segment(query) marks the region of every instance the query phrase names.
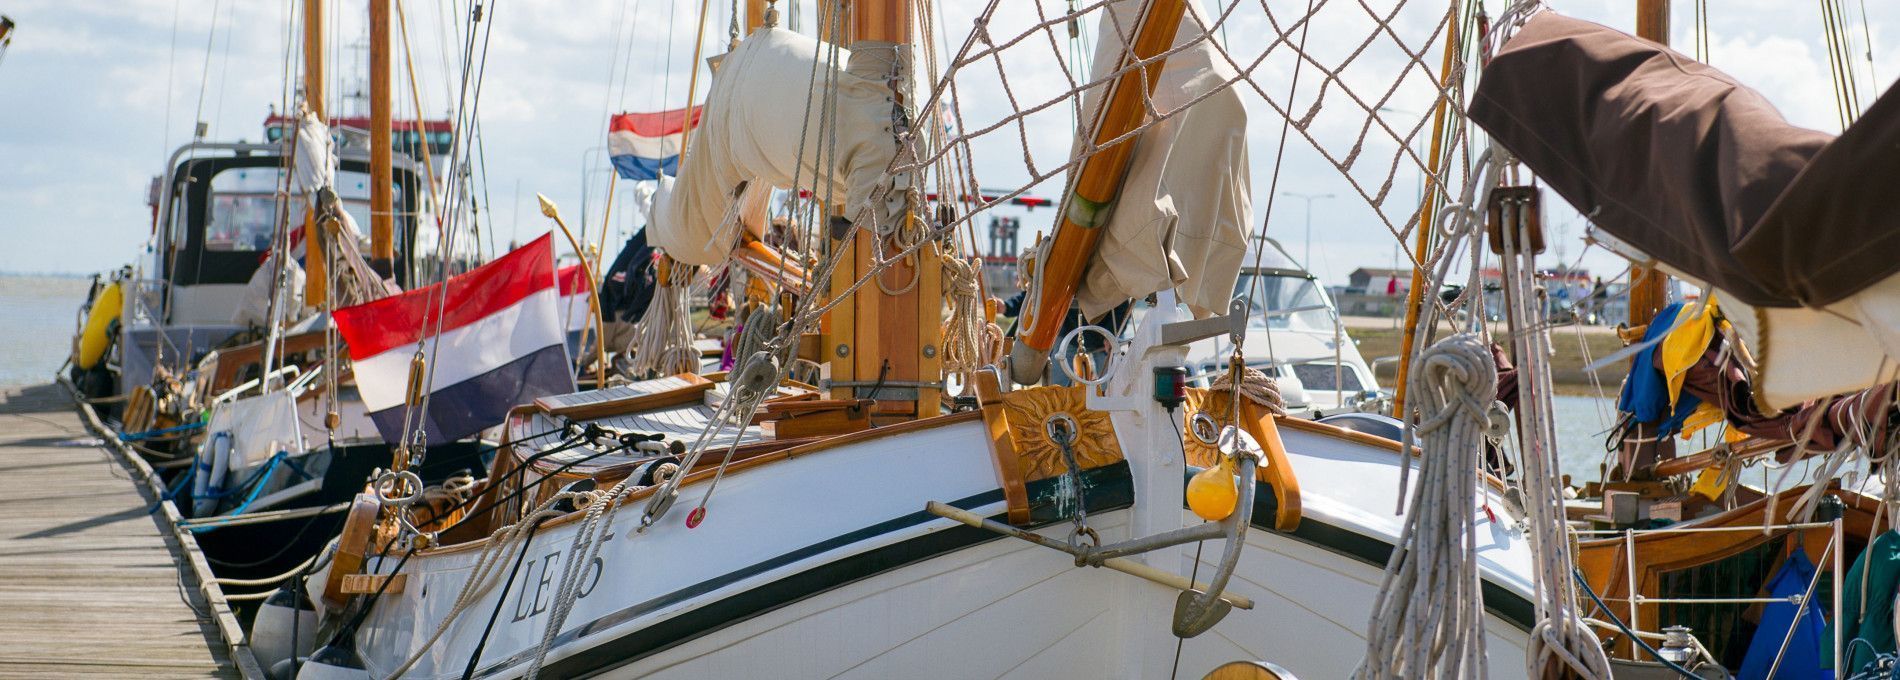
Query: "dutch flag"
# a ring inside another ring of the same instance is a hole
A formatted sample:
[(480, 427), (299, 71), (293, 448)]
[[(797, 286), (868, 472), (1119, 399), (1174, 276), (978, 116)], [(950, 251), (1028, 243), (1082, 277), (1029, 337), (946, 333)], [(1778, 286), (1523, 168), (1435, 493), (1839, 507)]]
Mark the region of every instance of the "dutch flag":
[(653, 113), (628, 113), (616, 115), (611, 118), (608, 143), (610, 159), (622, 179), (633, 180), (657, 180), (662, 175), (676, 175), (684, 129), (697, 124), (704, 107), (693, 107), (692, 121), (688, 122), (685, 108)]
[(418, 414), (429, 443), (451, 442), (500, 423), (510, 408), (540, 397), (574, 392), (575, 386), (559, 302), (551, 235), (545, 235), (522, 247), (447, 282), (335, 311), (335, 322), (351, 354), (360, 397), (386, 442), (401, 440), (409, 367), (419, 345), (427, 355), (433, 377), (426, 411)]

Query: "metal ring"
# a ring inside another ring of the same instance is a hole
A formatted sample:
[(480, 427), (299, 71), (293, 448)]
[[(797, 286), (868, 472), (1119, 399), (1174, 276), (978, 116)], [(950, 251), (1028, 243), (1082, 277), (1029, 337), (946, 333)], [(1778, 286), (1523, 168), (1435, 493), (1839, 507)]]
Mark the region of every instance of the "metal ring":
[[(1092, 324), (1079, 326), (1063, 336), (1055, 347), (1057, 357), (1062, 359), (1058, 363), (1064, 373), (1074, 382), (1093, 387), (1099, 386), (1107, 381), (1115, 364), (1115, 349), (1118, 349), (1119, 339), (1102, 326)], [(1084, 379), (1077, 376), (1073, 368), (1074, 351), (1070, 351), (1065, 354), (1060, 351), (1069, 347), (1072, 339), (1076, 339), (1083, 331), (1094, 331), (1102, 336), (1108, 349), (1103, 366), (1098, 369), (1098, 376), (1092, 379)]]
[(1066, 443), (1073, 443), (1079, 431), (1079, 424), (1067, 413), (1060, 412), (1050, 415), (1044, 422), (1045, 432), (1052, 441), (1059, 444)]
[[(414, 472), (405, 470), (398, 472), (390, 471), (379, 475), (371, 489), (382, 506), (409, 506), (422, 497), (423, 483), (420, 477)], [(387, 495), (395, 488), (397, 483), (401, 483), (410, 490), (407, 495), (394, 497)]]
[(1218, 448), (1218, 441), (1222, 428), (1213, 418), (1202, 412), (1194, 415), (1190, 420), (1188, 427), (1189, 434), (1202, 444)]
[(1090, 538), (1094, 547), (1099, 549), (1101, 545), (1101, 538), (1098, 532), (1093, 528), (1086, 525), (1080, 525), (1072, 529), (1068, 537), (1068, 543), (1072, 546), (1079, 546), (1078, 538), (1082, 536), (1086, 536)]

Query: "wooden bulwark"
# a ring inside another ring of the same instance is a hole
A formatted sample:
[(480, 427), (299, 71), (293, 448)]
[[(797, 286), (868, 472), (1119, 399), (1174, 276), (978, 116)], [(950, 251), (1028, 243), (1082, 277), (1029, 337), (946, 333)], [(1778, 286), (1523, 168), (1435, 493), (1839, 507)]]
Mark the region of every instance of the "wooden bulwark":
[(163, 524), (166, 515), (151, 513), (153, 499), (140, 491), (139, 473), (117, 459), (82, 422), (64, 388), (51, 384), (0, 391), (0, 544), (0, 678), (101, 677), (239, 677), (192, 571), (175, 561), (173, 536)]

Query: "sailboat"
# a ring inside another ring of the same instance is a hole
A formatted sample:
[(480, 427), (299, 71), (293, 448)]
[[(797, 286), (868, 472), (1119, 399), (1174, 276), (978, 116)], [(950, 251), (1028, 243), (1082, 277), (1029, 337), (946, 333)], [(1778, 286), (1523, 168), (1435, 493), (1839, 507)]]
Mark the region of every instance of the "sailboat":
[[(1188, 346), (1207, 338), (1246, 341), (1247, 301), (1226, 302), (1241, 271), (1239, 254), (1198, 246), (1211, 267), (1190, 272), (1194, 287), (1177, 286), (1164, 262), (1155, 303), (1103, 367), (1057, 366), (1077, 379), (1076, 386), (1011, 386), (1010, 375), (1043, 375), (1066, 298), (1082, 290), (1084, 311), (1116, 294), (1113, 282), (1081, 279), (1097, 249), (1077, 240), (1109, 214), (1138, 215), (1173, 146), (1191, 146), (1200, 132), (1245, 129), (1238, 94), (1195, 77), (1222, 74), (1205, 16), (1182, 1), (1118, 2), (1102, 13), (1098, 77), (1080, 147), (1145, 133), (1158, 140), (1142, 151), (1131, 142), (1079, 155), (1062, 224), (1040, 255), (1034, 294), (1014, 358), (992, 355), (962, 369), (974, 399), (958, 403), (944, 379), (958, 326), (941, 323), (951, 241), (936, 234), (962, 218), (916, 202), (930, 109), (911, 49), (917, 6), (903, 1), (858, 4), (848, 20), (828, 9), (820, 20), (850, 37), (829, 44), (761, 21), (718, 64), (708, 103), (679, 163), (679, 179), (660, 185), (649, 235), (676, 271), (760, 250), (766, 189), (826, 198), (806, 206), (826, 218), (825, 259), (801, 264), (814, 295), (780, 311), (776, 331), (723, 376), (672, 375), (522, 404), (510, 414), (496, 464), (452, 520), (388, 506), (375, 490), (359, 497), (336, 547), (304, 585), (323, 609), (309, 655), (260, 660), (297, 677), (583, 676), (646, 677), (881, 677), (928, 668), (952, 677), (1196, 677), (1232, 660), (1268, 660), (1305, 677), (1345, 677), (1362, 665), (1372, 618), (1408, 530), (1400, 496), (1426, 478), (1411, 449), (1392, 439), (1284, 416), (1236, 352), (1212, 388), (1186, 388)], [(1472, 504), (1447, 511), (1473, 519), (1460, 625), (1475, 630), (1493, 678), (1519, 675), (1536, 625), (1531, 545), (1502, 486), (1466, 468)], [(1138, 112), (1150, 97), (1203, 118), (1160, 134)], [(1201, 201), (1232, 230), (1251, 222), (1244, 201)], [(782, 370), (798, 361), (827, 364), (819, 384), (785, 382)], [(823, 117), (783, 116), (790, 92)]]

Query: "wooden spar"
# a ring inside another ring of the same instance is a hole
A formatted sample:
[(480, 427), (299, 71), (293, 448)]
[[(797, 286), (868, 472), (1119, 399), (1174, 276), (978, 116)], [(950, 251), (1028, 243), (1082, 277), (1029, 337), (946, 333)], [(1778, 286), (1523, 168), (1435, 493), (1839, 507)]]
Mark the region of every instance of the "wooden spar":
[[(1424, 262), (1428, 255), (1434, 226), (1439, 187), (1435, 173), (1440, 166), (1448, 97), (1442, 97), (1434, 107), (1431, 143), (1427, 160), (1428, 166), (1420, 208), (1420, 217), (1414, 245), (1414, 263)], [(1424, 299), (1427, 272), (1414, 265), (1405, 308), (1406, 315), (1399, 349), (1401, 353), (1397, 368), (1393, 415), (1401, 419), (1407, 419), (1405, 407), (1409, 369)], [(1459, 48), (1459, 16), (1449, 17), (1446, 44), (1441, 63), (1440, 79), (1447, 79)]]
[(378, 275), (386, 278), (392, 275), (394, 254), (393, 230), (394, 220), (393, 185), (392, 112), (390, 0), (369, 0), (369, 47), (370, 155), (371, 251), (368, 263)]
[[(1650, 265), (1636, 264), (1631, 269), (1629, 289), (1629, 322), (1631, 326), (1649, 324), (1666, 302), (1664, 286), (1667, 277)], [(1637, 0), (1636, 32), (1639, 37), (1667, 45), (1669, 41), (1669, 0)]]
[(1148, 114), (1146, 104), (1159, 80), (1166, 58), (1156, 58), (1172, 45), (1185, 9), (1185, 0), (1149, 0), (1136, 30), (1135, 38), (1121, 65), (1145, 61), (1143, 68), (1126, 70), (1111, 87), (1092, 128), (1092, 143), (1101, 149), (1077, 168), (1073, 188), (1062, 207), (1062, 214), (1053, 233), (1053, 242), (1037, 271), (1035, 306), (1023, 310), (1018, 343), (1045, 355), (1053, 346), (1125, 178), (1134, 147), (1135, 137), (1105, 147), (1109, 142), (1139, 128)]
[(1665, 479), (1673, 476), (1697, 471), (1719, 462), (1724, 448), (1736, 461), (1744, 461), (1772, 453), (1794, 445), (1787, 441), (1752, 438), (1734, 446), (1719, 445), (1696, 453), (1660, 462), (1650, 469), (1655, 479)]
[[(324, 0), (304, 0), (304, 104), (306, 109), (319, 120), (327, 122), (324, 91), (325, 82), (324, 37)], [(328, 276), (325, 240), (311, 209), (307, 207), (303, 218), (306, 247), (305, 267), (306, 271), (305, 305), (320, 307), (326, 302)]]
[[(933, 242), (922, 245), (911, 258), (893, 264), (878, 274), (880, 281), (860, 287), (851, 300), (836, 307), (829, 321), (832, 399), (856, 399), (875, 390), (882, 394), (875, 416), (888, 420), (935, 416), (941, 409), (941, 386), (942, 374), (940, 354), (943, 300), (939, 245)], [(911, 43), (913, 5), (909, 0), (878, 0), (851, 4), (845, 26), (854, 51), (862, 49), (888, 49), (885, 45)], [(872, 229), (857, 229), (850, 240), (833, 243), (834, 252), (843, 251), (830, 283), (834, 296), (873, 271), (880, 254), (894, 249), (878, 246)], [(907, 205), (902, 219), (919, 219), (918, 206)], [(906, 70), (909, 54), (901, 54)], [(892, 105), (905, 106), (901, 99)], [(895, 295), (885, 290), (902, 290)]]
[(744, 4), (744, 12), (741, 39), (763, 25), (767, 2), (763, 0), (747, 0)]
[[(1651, 266), (1636, 263), (1631, 268), (1628, 292), (1629, 326), (1650, 324), (1666, 303), (1665, 283), (1667, 276)], [(1658, 437), (1657, 429), (1652, 425), (1634, 423), (1619, 452), (1619, 462), (1628, 470), (1640, 471), (1674, 458), (1676, 441), (1670, 437)], [(1636, 24), (1638, 37), (1666, 44), (1669, 40), (1669, 0), (1638, 0)]]
[[(565, 224), (555, 204), (543, 194), (536, 193), (542, 213), (553, 220), (577, 255), (588, 286), (588, 292), (592, 317), (592, 328), (598, 338), (604, 330), (603, 316), (600, 305), (598, 290), (599, 283), (579, 241)], [(603, 388), (607, 386), (606, 373), (606, 359), (604, 350), (595, 357), (594, 368), (598, 387)]]

